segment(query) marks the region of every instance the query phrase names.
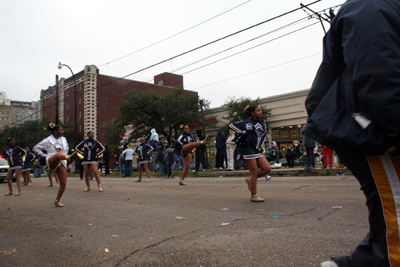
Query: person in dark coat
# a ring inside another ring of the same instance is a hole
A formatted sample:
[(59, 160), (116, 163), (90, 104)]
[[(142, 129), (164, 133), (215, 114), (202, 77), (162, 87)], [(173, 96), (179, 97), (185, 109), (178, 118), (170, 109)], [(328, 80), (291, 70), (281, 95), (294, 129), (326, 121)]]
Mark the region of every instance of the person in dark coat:
[(301, 146), (300, 145), (299, 141), (295, 140), (294, 142), (293, 140), (293, 146), (288, 149), (285, 156), (287, 161), (288, 167), (290, 168), (294, 168), (294, 162), (295, 160), (300, 158), (303, 154), (303, 150)]
[[(314, 149), (316, 148), (317, 144), (315, 140), (307, 134), (304, 134), (302, 142), (306, 150), (307, 167), (306, 165), (305, 169), (310, 169), (308, 170), (315, 168), (315, 164)], [(305, 126), (302, 127), (305, 128)]]
[(159, 174), (166, 173), (165, 171), (166, 171), (164, 167), (164, 153), (163, 155), (164, 148), (161, 140), (159, 140), (158, 143), (157, 147), (156, 164), (158, 164), (159, 172)]
[(170, 146), (167, 141), (164, 141), (164, 145), (163, 143), (164, 149), (164, 153), (163, 151), (164, 159), (164, 163), (165, 169), (167, 172), (168, 177), (169, 179), (172, 175), (172, 171), (171, 169), (174, 162), (174, 153), (173, 146)]
[[(195, 169), (193, 170), (198, 171), (200, 168), (200, 162), (202, 165), (202, 169), (205, 170), (206, 166), (205, 157), (206, 145), (204, 144), (205, 145), (200, 145), (200, 146), (196, 148), (195, 155), (196, 164), (195, 165)], [(203, 130), (200, 129), (196, 130), (196, 141), (198, 141), (199, 142), (204, 140), (204, 136), (202, 135), (202, 131)]]
[(348, 0), (343, 5), (331, 23), (331, 28), (324, 38), (323, 47), (323, 59), (306, 100), (306, 105), (309, 121), (303, 132), (313, 138), (319, 143), (333, 149), (359, 182), (367, 200), (369, 228), (369, 232), (350, 256), (334, 257), (329, 261), (321, 263), (320, 267), (378, 267), (400, 266), (400, 201), (400, 155), (400, 40), (400, 1), (386, 0)]
[(216, 156), (216, 168), (223, 169), (224, 165), (225, 154), (226, 148), (226, 143), (227, 139), (225, 135), (222, 133), (221, 129), (217, 129), (216, 144), (216, 151), (217, 149)]
[(109, 169), (110, 153), (108, 145), (105, 145), (105, 149), (103, 153), (103, 160), (105, 168), (105, 175), (111, 174), (110, 173)]

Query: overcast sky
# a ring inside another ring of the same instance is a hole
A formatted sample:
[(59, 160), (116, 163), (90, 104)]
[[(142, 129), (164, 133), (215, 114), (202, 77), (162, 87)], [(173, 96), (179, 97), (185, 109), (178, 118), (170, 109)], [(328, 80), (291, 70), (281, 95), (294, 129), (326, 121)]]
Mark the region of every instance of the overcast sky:
[[(76, 74), (87, 65), (93, 64), (99, 67), (102, 74), (121, 77), (238, 31), (297, 8), (301, 5), (299, 0), (168, 0), (149, 0), (81, 1), (39, 0), (35, 1), (1, 0), (0, 5), (0, 91), (5, 91), (10, 99), (29, 101), (39, 100), (40, 90), (54, 84), (56, 73), (61, 77), (70, 77), (69, 69), (57, 70), (58, 62), (68, 64)], [(318, 22), (315, 18), (302, 20), (298, 23), (219, 54), (215, 54), (303, 18), (307, 18), (307, 14), (300, 10), (231, 37), (128, 77), (134, 80), (152, 82), (153, 76), (165, 72), (171, 72), (183, 75), (185, 89), (197, 91), (200, 97), (211, 100), (211, 107), (221, 106), (229, 97), (266, 97), (309, 88), (321, 61), (323, 30), (319, 23), (299, 31), (299, 29)], [(316, 11), (342, 4), (345, 0), (323, 0), (309, 7)], [(143, 50), (140, 50), (220, 14), (221, 15), (174, 37)], [(329, 29), (329, 24), (325, 22), (325, 27)], [(116, 60), (131, 53), (132, 55)]]

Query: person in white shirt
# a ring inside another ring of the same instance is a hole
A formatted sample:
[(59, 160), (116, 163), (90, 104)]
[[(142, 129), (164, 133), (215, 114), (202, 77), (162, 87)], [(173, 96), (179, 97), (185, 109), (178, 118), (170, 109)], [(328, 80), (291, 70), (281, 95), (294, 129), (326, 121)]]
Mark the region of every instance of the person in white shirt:
[[(66, 187), (67, 179), (67, 159), (70, 164), (76, 156), (76, 152), (69, 156), (67, 156), (69, 149), (67, 141), (65, 137), (63, 137), (63, 133), (62, 128), (58, 125), (53, 124), (55, 123), (50, 123), (48, 129), (51, 133), (51, 135), (41, 141), (41, 142), (34, 146), (33, 151), (38, 155), (46, 158), (46, 162), (49, 169), (58, 174), (60, 185), (57, 196), (54, 204), (58, 207), (63, 207), (64, 205), (60, 203), (60, 200), (65, 191)], [(42, 152), (46, 150), (46, 153)]]

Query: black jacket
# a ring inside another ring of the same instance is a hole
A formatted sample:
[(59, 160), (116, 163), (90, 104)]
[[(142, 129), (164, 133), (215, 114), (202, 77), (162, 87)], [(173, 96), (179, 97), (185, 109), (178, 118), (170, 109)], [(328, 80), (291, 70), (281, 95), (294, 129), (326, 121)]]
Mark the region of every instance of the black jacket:
[(225, 135), (222, 133), (221, 129), (219, 129), (216, 131), (220, 133), (218, 135), (217, 133), (216, 140), (216, 148), (219, 149), (224, 149), (226, 147), (226, 143), (227, 139)]
[[(196, 140), (197, 141), (202, 141), (206, 138), (202, 135), (202, 131), (203, 130), (200, 129), (196, 130), (197, 135)], [(204, 152), (206, 149), (206, 145), (201, 145), (196, 148), (196, 153)]]
[(323, 45), (323, 60), (318, 71), (306, 101), (306, 106), (310, 121), (303, 131), (320, 143), (336, 150), (351, 150), (365, 154), (378, 155), (382, 154), (389, 148), (400, 144), (400, 33), (400, 1), (384, 0), (348, 0), (341, 8), (333, 20), (329, 31), (324, 38)]

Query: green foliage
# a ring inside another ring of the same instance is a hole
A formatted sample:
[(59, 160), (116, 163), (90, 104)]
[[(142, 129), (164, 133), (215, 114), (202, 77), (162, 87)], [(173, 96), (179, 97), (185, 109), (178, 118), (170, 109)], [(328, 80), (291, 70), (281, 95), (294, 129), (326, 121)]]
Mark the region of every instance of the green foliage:
[[(41, 120), (35, 121), (27, 121), (20, 125), (14, 126), (13, 127), (7, 126), (3, 127), (0, 131), (0, 147), (4, 149), (7, 145), (7, 138), (10, 137), (15, 138), (17, 145), (21, 147), (30, 146), (31, 148), (42, 140), (50, 135), (50, 133), (47, 129), (50, 122), (46, 117)], [(63, 129), (64, 133), (64, 137), (67, 139), (70, 148), (74, 148), (74, 129), (71, 124), (66, 124), (60, 123), (60, 125)]]
[[(192, 122), (200, 120), (200, 108), (198, 96), (180, 89), (173, 89), (161, 93), (153, 91), (140, 91), (132, 89), (124, 97), (125, 101), (120, 104), (120, 114), (114, 124), (114, 132), (118, 129), (123, 129), (124, 126), (133, 125), (133, 131), (130, 136), (130, 140), (136, 140), (143, 137), (149, 138), (151, 129), (155, 128), (158, 134), (165, 135), (169, 142), (173, 136), (177, 137), (180, 132), (180, 124), (188, 124)], [(203, 108), (209, 107), (209, 102), (202, 100)], [(111, 136), (116, 135), (111, 133), (109, 135)]]
[(223, 104), (227, 110), (227, 115), (222, 118), (228, 122), (228, 124), (221, 128), (224, 134), (228, 134), (229, 128), (229, 124), (233, 122), (238, 122), (249, 118), (247, 114), (246, 114), (244, 110), (247, 105), (255, 105), (260, 106), (263, 114), (263, 120), (268, 128), (268, 117), (270, 114), (270, 109), (268, 109), (264, 106), (262, 106), (260, 102), (260, 98), (253, 100), (247, 97), (243, 97), (239, 98), (232, 97)]

